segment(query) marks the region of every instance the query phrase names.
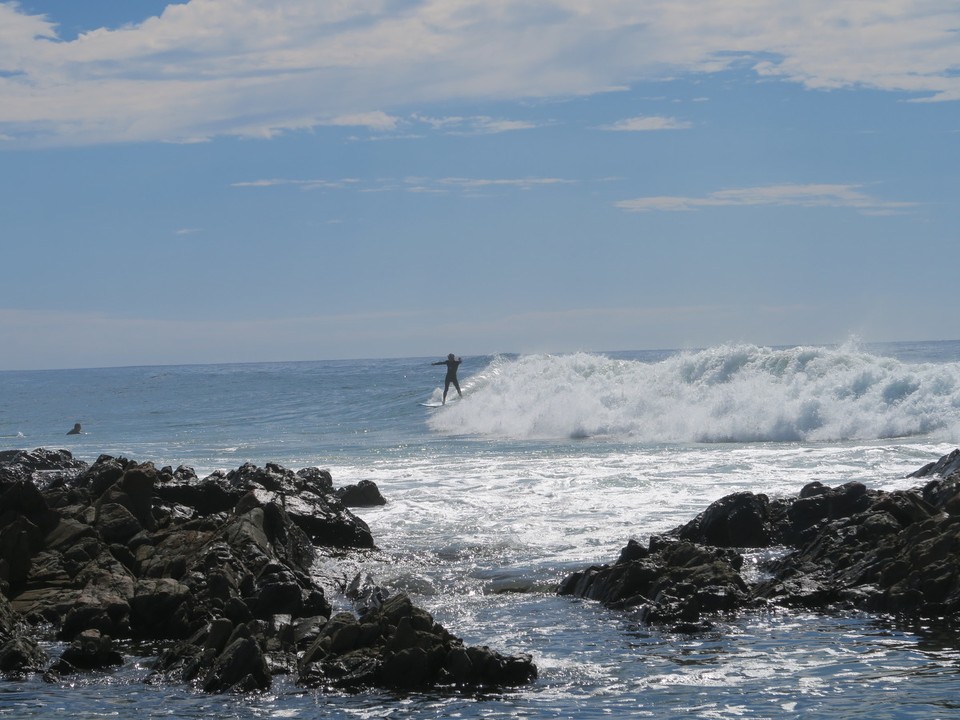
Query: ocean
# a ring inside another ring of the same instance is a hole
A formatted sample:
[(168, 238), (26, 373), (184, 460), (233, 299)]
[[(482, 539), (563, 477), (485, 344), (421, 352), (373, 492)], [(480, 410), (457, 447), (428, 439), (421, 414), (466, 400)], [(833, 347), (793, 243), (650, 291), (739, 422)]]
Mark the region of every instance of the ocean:
[[(618, 718), (960, 718), (960, 637), (939, 627), (898, 625), (888, 618), (853, 613), (825, 615), (797, 610), (754, 611), (718, 621), (712, 631), (685, 636), (642, 625), (627, 613), (553, 593), (563, 576), (591, 564), (613, 562), (630, 537), (641, 541), (686, 522), (723, 495), (744, 490), (792, 496), (813, 479), (832, 486), (855, 480), (888, 491), (918, 484), (905, 476), (960, 444), (960, 341), (782, 348), (728, 345), (693, 351), (622, 352), (466, 357), (459, 371), (465, 399), (432, 409), (419, 404), (439, 400), (444, 369), (427, 358), (0, 372), (0, 449), (64, 448), (90, 463), (103, 453), (166, 466), (191, 465), (200, 476), (248, 463), (328, 468), (338, 486), (372, 479), (389, 502), (385, 506), (355, 511), (369, 524), (380, 551), (356, 559), (319, 560), (314, 570), (337, 608), (349, 606), (336, 587), (361, 569), (389, 590), (404, 591), (462, 640), (510, 654), (531, 653), (540, 675), (532, 686), (477, 697), (451, 694), (330, 693), (301, 689), (282, 676), (264, 696), (208, 696), (181, 686), (144, 685), (154, 647), (125, 645), (126, 664), (114, 673), (79, 676), (66, 682), (0, 681), (0, 718)], [(65, 434), (80, 421), (84, 435)], [(46, 649), (55, 658), (61, 647), (48, 642)]]

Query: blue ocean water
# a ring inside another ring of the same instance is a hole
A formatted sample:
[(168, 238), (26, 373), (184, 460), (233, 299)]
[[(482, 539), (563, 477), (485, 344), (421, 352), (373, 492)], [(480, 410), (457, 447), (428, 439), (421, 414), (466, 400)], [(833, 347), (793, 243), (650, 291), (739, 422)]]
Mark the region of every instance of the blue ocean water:
[[(959, 717), (960, 640), (931, 627), (899, 628), (883, 618), (788, 612), (746, 614), (701, 635), (674, 635), (639, 625), (629, 614), (554, 595), (553, 588), (566, 573), (590, 563), (612, 562), (630, 537), (642, 540), (687, 521), (713, 500), (740, 489), (787, 496), (814, 479), (833, 485), (856, 479), (882, 490), (912, 486), (904, 475), (956, 448), (960, 437), (960, 341), (863, 346), (770, 348), (734, 344), (689, 352), (623, 352), (465, 358), (460, 373), (466, 399), (432, 410), (419, 403), (439, 399), (443, 370), (429, 365), (435, 358), (122, 368), (0, 373), (0, 448), (65, 448), (89, 462), (104, 453), (208, 472), (252, 463), (328, 467), (339, 485), (374, 479), (389, 502), (385, 507), (358, 511), (373, 531), (380, 551), (362, 560), (319, 561), (314, 572), (337, 603), (336, 586), (361, 567), (389, 589), (404, 590), (465, 642), (534, 655), (541, 677), (530, 687), (480, 698), (439, 695), (333, 694), (298, 689), (282, 677), (265, 696), (214, 699), (181, 687), (145, 686), (151, 648), (127, 647), (128, 664), (115, 673), (52, 686), (38, 679), (0, 684), (0, 717), (152, 717), (219, 718), (544, 717), (766, 718), (795, 717), (924, 718)], [(75, 422), (83, 423), (84, 435), (65, 435)]]

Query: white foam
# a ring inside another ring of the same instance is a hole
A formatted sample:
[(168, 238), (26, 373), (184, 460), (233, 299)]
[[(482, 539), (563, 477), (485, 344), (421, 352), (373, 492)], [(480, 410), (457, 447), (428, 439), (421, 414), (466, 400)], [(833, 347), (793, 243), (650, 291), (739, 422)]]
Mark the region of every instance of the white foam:
[(562, 439), (588, 437), (632, 438), (646, 443), (685, 442), (841, 441), (911, 437), (948, 438), (960, 431), (960, 362), (912, 364), (862, 351), (856, 347), (774, 349), (749, 345), (732, 345), (676, 355), (656, 363), (615, 359), (597, 354), (541, 355), (494, 359), (486, 369), (471, 378), (468, 401), (445, 409), (428, 420), (435, 432), (519, 439)]

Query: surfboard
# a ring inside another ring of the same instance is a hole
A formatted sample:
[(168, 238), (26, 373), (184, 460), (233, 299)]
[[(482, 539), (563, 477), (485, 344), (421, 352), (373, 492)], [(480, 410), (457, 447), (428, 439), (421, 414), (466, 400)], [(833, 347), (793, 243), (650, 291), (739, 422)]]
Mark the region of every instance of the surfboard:
[[(430, 408), (437, 408), (445, 406), (442, 402), (438, 401), (430, 401), (428, 402), (422, 402), (418, 403), (420, 406)], [(452, 398), (448, 398), (446, 405), (452, 404), (462, 399), (458, 397), (454, 397)]]

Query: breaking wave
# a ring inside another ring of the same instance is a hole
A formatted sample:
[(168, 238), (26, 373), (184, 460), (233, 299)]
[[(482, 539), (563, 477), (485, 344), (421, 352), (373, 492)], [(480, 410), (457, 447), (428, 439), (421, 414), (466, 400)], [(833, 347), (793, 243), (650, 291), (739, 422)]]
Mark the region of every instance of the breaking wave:
[(777, 349), (747, 345), (726, 345), (700, 351), (679, 353), (657, 362), (618, 359), (599, 354), (533, 355), (516, 358), (498, 357), (466, 382), (467, 401), (442, 408), (428, 420), (432, 430), (439, 433), (519, 439), (551, 439), (598, 437), (629, 438), (648, 443), (695, 442), (834, 441), (926, 436), (936, 439), (954, 439), (960, 429), (960, 363), (907, 363), (897, 359), (871, 354), (851, 345), (836, 348), (804, 347)]

